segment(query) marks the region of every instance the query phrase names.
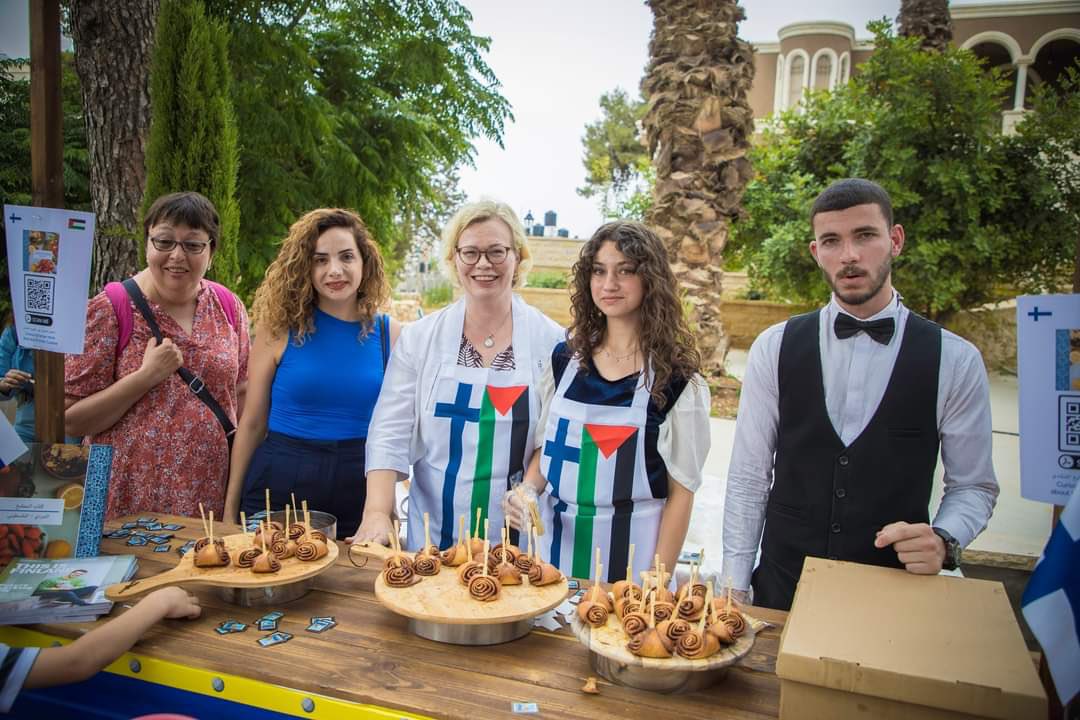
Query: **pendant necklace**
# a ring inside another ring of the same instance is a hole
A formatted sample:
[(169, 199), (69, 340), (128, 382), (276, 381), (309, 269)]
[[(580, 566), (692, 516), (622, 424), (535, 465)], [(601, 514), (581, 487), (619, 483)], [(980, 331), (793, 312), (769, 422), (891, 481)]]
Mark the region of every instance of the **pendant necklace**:
[(483, 339), (482, 344), (484, 347), (489, 349), (493, 347), (495, 343), (494, 337), (496, 333), (500, 332), (512, 314), (512, 307), (502, 322), (496, 329), (491, 332)]

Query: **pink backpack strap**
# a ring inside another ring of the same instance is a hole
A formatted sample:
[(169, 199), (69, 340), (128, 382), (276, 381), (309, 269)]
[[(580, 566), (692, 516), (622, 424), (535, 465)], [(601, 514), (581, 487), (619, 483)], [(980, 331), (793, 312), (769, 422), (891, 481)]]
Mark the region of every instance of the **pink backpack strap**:
[(119, 330), (116, 348), (116, 357), (118, 358), (130, 340), (133, 328), (133, 314), (128, 295), (120, 282), (111, 282), (106, 284), (104, 290), (113, 307), (117, 319)]
[[(118, 322), (119, 330), (115, 356), (118, 358), (130, 340), (133, 330), (133, 314), (128, 294), (120, 282), (111, 282), (106, 284), (104, 290), (113, 307)], [(208, 284), (217, 296), (230, 325), (236, 330), (238, 329), (238, 312), (236, 296), (224, 286), (215, 282), (207, 280)]]
[(208, 284), (217, 296), (225, 314), (231, 326), (238, 331), (238, 313), (236, 296), (226, 287), (216, 282), (207, 280)]

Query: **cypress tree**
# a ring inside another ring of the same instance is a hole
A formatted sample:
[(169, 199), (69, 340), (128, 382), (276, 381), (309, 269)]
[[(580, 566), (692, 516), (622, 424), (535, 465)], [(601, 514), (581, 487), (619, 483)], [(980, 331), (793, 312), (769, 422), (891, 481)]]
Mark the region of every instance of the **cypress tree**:
[(223, 23), (207, 17), (200, 0), (163, 0), (158, 19), (150, 79), (151, 123), (146, 156), (147, 179), (142, 212), (161, 194), (179, 191), (199, 191), (213, 202), (221, 217), (221, 235), (209, 275), (232, 288), (239, 282), (238, 240), (239, 236), (239, 208), (236, 197), (238, 166), (238, 134), (231, 96), (231, 76), (228, 60), (228, 33)]

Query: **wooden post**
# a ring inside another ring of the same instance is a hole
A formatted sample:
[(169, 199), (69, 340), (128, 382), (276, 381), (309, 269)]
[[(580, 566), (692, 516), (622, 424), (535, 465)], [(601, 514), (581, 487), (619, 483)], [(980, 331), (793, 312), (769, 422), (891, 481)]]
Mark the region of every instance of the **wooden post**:
[[(60, 40), (60, 13), (59, 0), (36, 0), (30, 3), (30, 34), (31, 74), (30, 89), (32, 204), (39, 207), (60, 208), (64, 207)], [(64, 442), (64, 354), (37, 350), (35, 354), (35, 394), (36, 438), (42, 442)]]

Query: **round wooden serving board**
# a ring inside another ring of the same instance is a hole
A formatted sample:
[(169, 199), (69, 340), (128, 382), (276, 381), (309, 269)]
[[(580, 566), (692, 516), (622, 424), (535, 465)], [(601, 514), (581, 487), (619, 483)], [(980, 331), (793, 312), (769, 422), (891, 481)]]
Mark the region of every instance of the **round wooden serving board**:
[(749, 653), (753, 645), (756, 632), (767, 626), (765, 622), (743, 614), (748, 626), (747, 630), (734, 644), (722, 647), (720, 651), (707, 659), (691, 660), (675, 655), (670, 658), (649, 658), (636, 656), (627, 649), (628, 638), (615, 614), (609, 615), (606, 625), (594, 628), (582, 622), (575, 612), (571, 617), (571, 628), (579, 640), (590, 650), (612, 661), (627, 666), (649, 668), (657, 672), (670, 671), (695, 672), (718, 669), (733, 664)]
[[(232, 564), (220, 567), (198, 568), (194, 566), (194, 550), (184, 554), (175, 568), (150, 577), (112, 585), (106, 589), (106, 597), (112, 601), (124, 600), (158, 588), (173, 585), (190, 584), (221, 586), (245, 589), (271, 587), (303, 580), (317, 575), (334, 563), (340, 553), (336, 542), (329, 541), (327, 555), (315, 561), (304, 562), (292, 557), (281, 561), (281, 570), (276, 573), (255, 573), (249, 568), (239, 568)], [(233, 561), (240, 551), (251, 547), (251, 538), (242, 534), (224, 536), (225, 545)]]
[[(456, 625), (477, 625), (514, 622), (533, 618), (556, 607), (566, 599), (568, 594), (568, 582), (565, 576), (559, 582), (544, 586), (515, 585), (503, 587), (497, 600), (490, 602), (481, 602), (471, 598), (466, 587), (458, 580), (456, 567), (443, 567), (438, 575), (421, 578), (420, 582), (406, 588), (396, 588), (387, 586), (381, 573), (375, 581), (375, 595), (387, 608), (400, 615), (422, 621)], [(372, 556), (382, 563), (392, 552), (383, 546), (365, 544), (353, 546), (352, 552)]]

